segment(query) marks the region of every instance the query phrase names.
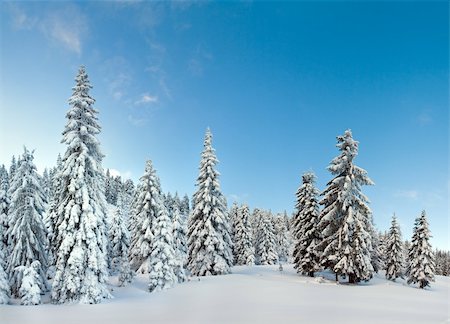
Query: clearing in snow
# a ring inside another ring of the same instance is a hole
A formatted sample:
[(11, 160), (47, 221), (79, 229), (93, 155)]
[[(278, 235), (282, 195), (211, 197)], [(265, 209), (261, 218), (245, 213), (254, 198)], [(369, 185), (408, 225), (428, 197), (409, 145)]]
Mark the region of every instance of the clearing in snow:
[(49, 296), (44, 296), (42, 305), (34, 306), (19, 306), (20, 300), (13, 300), (14, 305), (0, 305), (0, 320), (1, 324), (18, 323), (162, 323), (281, 323), (323, 323), (332, 321), (334, 323), (440, 323), (449, 322), (449, 299), (450, 277), (436, 276), (436, 281), (425, 289), (409, 286), (401, 278), (394, 282), (386, 280), (382, 271), (369, 282), (356, 285), (337, 284), (333, 281), (334, 275), (330, 273), (320, 273), (318, 277), (312, 278), (298, 275), (291, 265), (284, 265), (284, 271), (280, 272), (277, 264), (270, 266), (234, 266), (232, 274), (223, 276), (193, 277), (190, 281), (176, 285), (173, 289), (152, 293), (148, 292), (148, 275), (140, 275), (127, 287), (117, 287), (118, 283), (117, 277), (111, 277), (110, 286), (114, 298), (97, 305), (57, 305), (49, 304)]

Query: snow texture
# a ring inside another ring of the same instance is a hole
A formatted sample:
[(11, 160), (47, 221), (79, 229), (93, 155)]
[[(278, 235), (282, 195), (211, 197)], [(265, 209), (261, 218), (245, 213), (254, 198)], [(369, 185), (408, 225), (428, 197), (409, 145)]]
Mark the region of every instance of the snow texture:
[[(395, 282), (387, 281), (382, 270), (369, 282), (358, 285), (336, 284), (333, 280), (333, 274), (327, 271), (318, 273), (316, 278), (299, 276), (291, 265), (284, 265), (284, 271), (280, 273), (276, 264), (271, 266), (241, 266), (233, 267), (233, 273), (225, 276), (195, 278), (163, 292), (149, 294), (147, 290), (148, 275), (138, 275), (132, 284), (126, 287), (114, 287), (114, 298), (99, 305), (90, 306), (82, 305), (54, 305), (46, 303), (47, 296), (43, 296), (43, 304), (33, 307), (23, 307), (16, 305), (0, 305), (1, 324), (31, 324), (120, 323), (306, 323), (362, 323), (366, 324), (403, 323), (413, 324), (434, 323), (447, 323), (450, 318), (448, 312), (450, 277), (437, 276), (433, 286), (424, 290), (408, 287), (403, 279), (399, 279)], [(111, 278), (111, 285), (117, 284), (116, 278)]]

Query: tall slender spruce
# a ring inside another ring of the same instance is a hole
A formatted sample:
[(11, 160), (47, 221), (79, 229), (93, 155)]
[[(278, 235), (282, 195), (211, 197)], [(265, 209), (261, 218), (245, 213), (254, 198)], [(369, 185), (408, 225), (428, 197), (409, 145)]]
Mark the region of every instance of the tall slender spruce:
[(385, 268), (386, 272), (385, 275), (387, 279), (395, 281), (397, 277), (403, 278), (403, 245), (400, 228), (395, 215), (392, 218), (391, 225), (390, 229), (388, 233), (387, 240), (385, 248)]
[(408, 278), (407, 283), (412, 284), (419, 283), (419, 287), (422, 289), (430, 285), (430, 282), (434, 282), (435, 268), (435, 263), (431, 245), (429, 241), (431, 234), (429, 229), (425, 211), (422, 211), (421, 215), (415, 220), (415, 225), (413, 230), (413, 234), (411, 244), (408, 255), (408, 266), (406, 272)]
[(308, 172), (302, 175), (302, 185), (297, 192), (297, 202), (296, 206), (301, 209), (296, 211), (296, 231), (294, 255), (294, 266), (297, 270), (299, 272), (313, 277), (315, 272), (320, 270), (320, 255), (317, 247), (320, 241), (320, 234), (318, 230), (319, 214), (319, 206), (317, 197), (319, 193), (315, 186), (315, 176), (313, 172)]
[(12, 249), (9, 258), (7, 269), (10, 279), (11, 293), (16, 297), (21, 297), (19, 292), (22, 282), (23, 276), (23, 272), (18, 269), (22, 266), (27, 268), (35, 261), (39, 261), (38, 272), (39, 278), (38, 283), (41, 293), (47, 290), (46, 272), (48, 264), (47, 251), (47, 237), (43, 221), (43, 216), (45, 208), (44, 192), (43, 192), (35, 166), (33, 162), (33, 153), (24, 148), (24, 152), (21, 158), (21, 161), (16, 170), (11, 186), (9, 190), (11, 198), (11, 206), (9, 212), (9, 218), (8, 235)]
[(243, 205), (238, 209), (237, 216), (237, 221), (235, 227), (235, 231), (234, 235), (235, 241), (234, 245), (235, 259), (235, 264), (240, 265), (253, 265), (255, 262), (255, 251), (253, 243), (252, 235), (252, 231), (250, 221), (250, 211), (248, 205)]
[(200, 172), (197, 181), (197, 190), (194, 194), (193, 199), (193, 211), (189, 221), (188, 232), (188, 268), (192, 275), (202, 276), (209, 275), (218, 275), (230, 273), (233, 260), (232, 251), (232, 242), (230, 236), (230, 226), (226, 208), (226, 201), (220, 189), (219, 180), (219, 174), (216, 170), (215, 167), (218, 162), (215, 151), (212, 147), (212, 134), (208, 128), (205, 136), (204, 147), (200, 164)]
[(339, 274), (348, 276), (350, 283), (371, 280), (373, 269), (371, 262), (371, 211), (368, 205), (369, 201), (360, 188), (364, 185), (374, 185), (365, 170), (355, 165), (354, 160), (358, 153), (358, 142), (353, 139), (351, 131), (347, 130), (343, 135), (337, 137), (337, 146), (340, 151), (340, 155), (332, 160), (328, 168), (331, 174), (335, 176), (327, 185), (326, 189), (322, 194), (323, 198), (320, 202), (324, 207), (320, 216), (319, 229), (323, 236), (320, 247), (322, 253), (321, 260), (322, 265), (336, 273), (336, 281)]
[(62, 163), (62, 168), (59, 181), (61, 186), (58, 194), (56, 224), (57, 229), (56, 246), (56, 269), (52, 292), (52, 302), (57, 303), (73, 302), (88, 303), (99, 303), (104, 298), (110, 297), (106, 284), (108, 275), (107, 266), (107, 247), (106, 204), (104, 192), (102, 163), (103, 155), (100, 150), (100, 143), (97, 137), (101, 130), (97, 116), (98, 112), (93, 108), (95, 101), (89, 93), (92, 87), (89, 81), (85, 68), (81, 66), (78, 73), (72, 95), (69, 99), (70, 108), (66, 115), (67, 123), (63, 133), (62, 143), (66, 144), (67, 148)]

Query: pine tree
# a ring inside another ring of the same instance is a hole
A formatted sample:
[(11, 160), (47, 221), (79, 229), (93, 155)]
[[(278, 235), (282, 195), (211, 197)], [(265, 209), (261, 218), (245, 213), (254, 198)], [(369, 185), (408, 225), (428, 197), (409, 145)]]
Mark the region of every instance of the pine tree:
[(262, 212), (260, 221), (257, 228), (258, 236), (258, 241), (256, 247), (256, 251), (258, 264), (263, 265), (269, 265), (276, 264), (278, 257), (276, 250), (276, 240), (275, 233), (273, 225), (272, 214), (269, 212)]
[(434, 282), (435, 265), (434, 261), (434, 257), (429, 240), (431, 236), (426, 217), (426, 212), (422, 211), (421, 215), (415, 220), (415, 225), (413, 230), (413, 234), (411, 244), (408, 255), (408, 266), (406, 272), (408, 277), (407, 284), (412, 284), (419, 283), (419, 287), (422, 289), (430, 285), (430, 282)]
[(395, 281), (397, 277), (403, 278), (403, 247), (400, 228), (395, 215), (392, 218), (391, 226), (388, 233), (385, 252), (385, 268), (386, 272), (385, 274), (387, 279)]
[(342, 153), (332, 160), (328, 169), (335, 177), (330, 181), (322, 194), (323, 198), (320, 203), (324, 207), (320, 215), (319, 230), (324, 235), (319, 248), (322, 252), (321, 264), (336, 273), (336, 280), (338, 275), (349, 276), (349, 283), (371, 280), (373, 269), (371, 262), (371, 215), (371, 211), (368, 205), (368, 198), (361, 192), (361, 185), (373, 185), (365, 170), (355, 165), (353, 161), (358, 153), (358, 142), (353, 139), (351, 131), (347, 130), (344, 135), (337, 137), (337, 146)]
[(40, 273), (42, 267), (39, 261), (34, 261), (28, 266), (22, 266), (18, 267), (18, 271), (23, 272), (23, 277), (19, 291), (20, 296), (22, 305), (37, 305), (41, 303), (41, 280), (42, 276)]
[(84, 66), (79, 69), (72, 95), (69, 100), (70, 108), (66, 115), (67, 123), (63, 133), (62, 142), (67, 145), (60, 176), (60, 189), (56, 203), (57, 209), (55, 228), (58, 229), (55, 240), (56, 262), (56, 270), (52, 290), (52, 299), (54, 303), (76, 302), (93, 304), (111, 296), (106, 285), (108, 276), (107, 265), (107, 247), (106, 202), (104, 193), (103, 172), (102, 164), (103, 155), (100, 150), (100, 143), (96, 137), (101, 129), (98, 123), (97, 112), (93, 107), (95, 101), (89, 94), (91, 87)]
[(255, 254), (253, 242), (252, 237), (252, 231), (250, 221), (250, 211), (248, 205), (244, 205), (239, 208), (237, 216), (238, 220), (235, 227), (235, 239), (234, 250), (236, 254), (235, 264), (239, 265), (253, 265), (255, 262)]
[(133, 276), (128, 259), (130, 243), (130, 236), (128, 230), (127, 222), (128, 218), (127, 211), (124, 206), (122, 195), (119, 195), (117, 202), (117, 207), (112, 217), (111, 230), (111, 248), (112, 272), (119, 271), (119, 285), (122, 286), (131, 283)]
[(380, 237), (379, 234), (375, 228), (373, 224), (371, 233), (372, 241), (372, 245), (371, 262), (374, 272), (378, 273), (379, 270), (384, 269), (385, 265), (383, 259), (383, 255), (382, 251), (383, 247), (383, 243), (380, 241)]
[(276, 248), (279, 262), (288, 262), (289, 248), (288, 231), (285, 220), (283, 214), (278, 214), (275, 219), (274, 225), (274, 229), (276, 236)]
[(173, 249), (174, 244), (172, 238), (173, 230), (167, 210), (163, 207), (155, 216), (153, 223), (154, 223), (154, 237), (152, 242), (151, 253), (149, 259), (149, 281), (149, 292), (164, 290), (172, 287), (177, 281), (177, 277), (174, 271), (178, 264), (175, 253)]
[(48, 246), (46, 234), (43, 222), (43, 215), (45, 208), (45, 202), (43, 193), (33, 160), (33, 153), (24, 148), (24, 152), (10, 188), (11, 203), (9, 213), (9, 223), (7, 234), (10, 240), (9, 244), (12, 248), (9, 258), (7, 269), (10, 279), (11, 291), (14, 297), (19, 297), (19, 291), (22, 281), (22, 273), (16, 268), (22, 266), (29, 267), (33, 261), (39, 261), (39, 273), (42, 277), (39, 282), (41, 291), (47, 291), (47, 284), (45, 275), (48, 264), (46, 247)]
[(154, 220), (159, 215), (167, 212), (163, 202), (163, 196), (161, 191), (160, 182), (153, 167), (152, 163), (149, 159), (146, 163), (144, 175), (140, 179), (139, 191), (134, 212), (134, 216), (132, 220), (135, 224), (132, 228), (132, 235), (130, 252), (132, 269), (141, 273), (149, 273), (149, 260), (152, 249), (152, 244), (154, 236)]
[(176, 260), (176, 264), (174, 272), (177, 277), (179, 283), (186, 281), (186, 276), (184, 268), (187, 258), (187, 226), (185, 217), (181, 213), (179, 209), (179, 205), (175, 204), (173, 208), (173, 217), (172, 221), (173, 225), (173, 237), (174, 249)]
[(200, 172), (197, 181), (197, 190), (193, 197), (193, 211), (189, 221), (188, 232), (188, 268), (192, 275), (202, 276), (209, 275), (218, 275), (230, 273), (233, 261), (232, 250), (232, 242), (230, 236), (230, 226), (227, 214), (225, 198), (220, 190), (219, 179), (219, 173), (214, 169), (218, 162), (215, 151), (212, 147), (212, 135), (208, 128), (205, 136), (204, 147), (200, 164)]
[(296, 211), (296, 232), (294, 254), (294, 267), (299, 272), (313, 277), (315, 272), (320, 270), (320, 255), (318, 249), (318, 245), (321, 238), (318, 229), (319, 216), (318, 191), (315, 186), (315, 175), (311, 172), (303, 173), (302, 180), (303, 183), (297, 191), (297, 202), (296, 206), (301, 209)]

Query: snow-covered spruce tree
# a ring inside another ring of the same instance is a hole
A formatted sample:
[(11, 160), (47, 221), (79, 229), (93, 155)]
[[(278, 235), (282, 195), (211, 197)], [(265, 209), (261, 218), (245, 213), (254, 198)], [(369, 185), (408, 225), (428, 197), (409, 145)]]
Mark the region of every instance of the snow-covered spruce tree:
[(385, 253), (385, 268), (386, 272), (385, 275), (387, 279), (395, 281), (397, 277), (403, 278), (403, 247), (400, 228), (395, 215), (392, 217), (391, 226), (386, 240)]
[(188, 231), (188, 261), (187, 266), (192, 275), (200, 276), (211, 275), (220, 275), (230, 273), (233, 260), (232, 251), (232, 242), (230, 236), (230, 226), (225, 203), (225, 199), (220, 189), (219, 180), (219, 173), (214, 169), (218, 162), (215, 151), (212, 147), (212, 134), (208, 128), (205, 136), (204, 147), (200, 164), (200, 172), (197, 181), (197, 190), (194, 194), (193, 199), (193, 209), (192, 214), (189, 220)]
[(4, 250), (2, 247), (0, 250), (0, 304), (7, 304), (9, 301), (10, 292), (10, 288), (6, 271), (6, 261), (4, 255)]
[(51, 185), (50, 198), (47, 211), (44, 217), (44, 224), (47, 232), (47, 236), (49, 243), (48, 255), (49, 263), (49, 267), (47, 275), (50, 279), (54, 277), (55, 267), (55, 256), (57, 252), (57, 248), (58, 244), (56, 238), (62, 236), (58, 236), (58, 227), (56, 226), (58, 218), (58, 212), (60, 193), (61, 191), (62, 161), (60, 154), (58, 154), (57, 161), (56, 165), (51, 172)]
[(9, 183), (11, 184), (14, 178), (16, 171), (18, 167), (18, 161), (16, 161), (16, 157), (14, 156), (12, 156), (11, 162), (9, 170)]
[(126, 208), (123, 202), (123, 194), (119, 194), (117, 202), (117, 208), (112, 216), (111, 227), (111, 249), (112, 271), (113, 273), (117, 271), (119, 272), (119, 285), (122, 286), (132, 282), (133, 274), (131, 270), (128, 258), (129, 253), (130, 239), (127, 223), (128, 217)]
[(259, 229), (260, 225), (259, 225), (262, 221), (264, 211), (258, 208), (255, 208), (252, 213), (250, 217), (250, 223), (252, 231), (253, 246), (255, 247), (255, 262), (258, 263), (258, 258), (256, 254), (256, 250), (259, 240)]
[(320, 216), (319, 229), (323, 237), (318, 249), (322, 251), (321, 264), (336, 273), (336, 280), (339, 275), (348, 276), (351, 284), (362, 280), (366, 281), (371, 279), (373, 270), (371, 263), (371, 211), (368, 206), (369, 200), (362, 192), (361, 185), (374, 185), (365, 170), (355, 165), (353, 161), (358, 153), (358, 142), (353, 139), (351, 131), (347, 130), (344, 135), (337, 137), (337, 146), (341, 152), (339, 156), (333, 159), (328, 167), (331, 174), (335, 176), (327, 185), (326, 189), (322, 194), (323, 198), (319, 203), (324, 206)]
[(411, 244), (408, 255), (408, 264), (406, 272), (408, 284), (414, 283), (419, 283), (419, 287), (422, 289), (430, 285), (430, 282), (434, 282), (435, 266), (433, 252), (429, 240), (431, 236), (426, 217), (426, 212), (422, 211), (421, 215), (415, 220), (415, 225), (413, 230), (413, 234)]
[(379, 234), (376, 229), (374, 225), (373, 224), (371, 233), (372, 241), (372, 245), (371, 262), (374, 272), (378, 273), (378, 271), (385, 268), (384, 260), (384, 256), (382, 251), (383, 247), (383, 243), (381, 242)]
[(10, 280), (11, 292), (14, 297), (19, 297), (19, 291), (22, 281), (22, 272), (16, 268), (22, 266), (29, 267), (33, 261), (39, 261), (39, 274), (41, 277), (39, 281), (40, 291), (47, 291), (47, 284), (45, 276), (48, 264), (46, 247), (48, 246), (46, 233), (43, 222), (43, 215), (45, 207), (44, 195), (40, 183), (36, 168), (33, 162), (33, 153), (24, 148), (24, 152), (10, 188), (11, 203), (9, 213), (9, 223), (7, 234), (10, 240), (9, 244), (12, 248), (8, 261), (7, 270)]
[(149, 273), (149, 260), (152, 248), (154, 233), (154, 221), (157, 216), (163, 213), (167, 213), (166, 209), (163, 202), (163, 195), (161, 191), (160, 182), (150, 160), (146, 162), (144, 174), (140, 179), (139, 191), (134, 211), (134, 215), (131, 221), (136, 223), (132, 226), (130, 256), (132, 270), (142, 273)]
[(185, 217), (186, 221), (189, 217), (190, 212), (190, 208), (189, 197), (186, 195), (184, 195), (183, 199), (181, 200), (180, 209), (181, 214)]
[(153, 223), (154, 236), (152, 241), (151, 252), (149, 259), (149, 285), (148, 287), (150, 292), (164, 290), (172, 287), (178, 280), (178, 279), (175, 273), (175, 268), (180, 268), (176, 266), (182, 264), (177, 261), (174, 249), (172, 223), (164, 206), (155, 216)]
[(238, 220), (235, 226), (234, 242), (235, 260), (235, 264), (240, 265), (253, 265), (255, 262), (255, 251), (253, 243), (252, 235), (252, 231), (250, 221), (250, 211), (248, 205), (242, 205), (238, 211), (237, 218)]
[(288, 260), (289, 246), (288, 231), (285, 220), (283, 214), (278, 214), (275, 219), (274, 226), (274, 230), (276, 234), (276, 248), (279, 262), (287, 262)]
[(278, 258), (276, 250), (276, 240), (272, 217), (272, 214), (269, 212), (261, 212), (261, 219), (258, 225), (257, 231), (258, 233), (258, 241), (256, 247), (257, 262), (261, 265), (269, 265), (276, 264)]
[(28, 266), (21, 266), (16, 269), (23, 273), (23, 277), (19, 291), (19, 294), (21, 298), (21, 305), (37, 305), (41, 303), (41, 277), (40, 273), (41, 266), (39, 261), (34, 261)]
[(294, 254), (294, 268), (296, 268), (299, 273), (306, 274), (313, 277), (315, 272), (320, 270), (320, 255), (317, 247), (320, 241), (320, 234), (318, 230), (319, 214), (318, 194), (319, 193), (315, 186), (315, 174), (311, 172), (303, 173), (302, 180), (302, 184), (297, 192), (297, 196), (298, 200), (296, 206), (300, 206), (301, 210), (297, 211), (296, 217), (296, 232)]
[(236, 245), (235, 247), (236, 243), (235, 235), (236, 227), (239, 221), (239, 217), (238, 212), (239, 208), (236, 202), (234, 202), (229, 212), (230, 227), (230, 236), (233, 243), (232, 251), (233, 255), (233, 263), (236, 264), (237, 260), (236, 249), (235, 251)]
[(8, 239), (7, 235), (8, 223), (8, 212), (10, 204), (10, 200), (8, 192), (9, 188), (9, 183), (8, 174), (6, 169), (3, 164), (0, 170), (0, 250), (4, 251), (5, 255), (5, 259), (8, 254), (7, 252), (12, 248), (8, 246)]
[(172, 219), (173, 229), (172, 227), (173, 235), (173, 243), (174, 251), (176, 259), (176, 263), (174, 271), (179, 283), (186, 281), (186, 275), (184, 267), (186, 263), (187, 257), (187, 226), (186, 219), (181, 213), (178, 204), (175, 204), (172, 210), (173, 214)]
[(72, 95), (69, 99), (70, 108), (66, 115), (67, 123), (63, 132), (62, 143), (67, 145), (60, 176), (60, 188), (56, 204), (57, 210), (55, 228), (57, 228), (55, 240), (56, 262), (56, 270), (52, 290), (52, 302), (57, 303), (76, 302), (93, 304), (101, 302), (102, 299), (111, 297), (106, 285), (108, 276), (107, 265), (107, 251), (106, 202), (104, 194), (103, 172), (102, 163), (103, 155), (100, 150), (100, 143), (96, 136), (100, 133), (101, 128), (98, 122), (97, 112), (93, 107), (95, 100), (90, 96), (89, 92), (92, 87), (89, 81), (85, 68), (81, 66), (78, 73)]

